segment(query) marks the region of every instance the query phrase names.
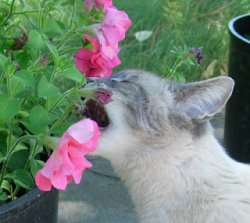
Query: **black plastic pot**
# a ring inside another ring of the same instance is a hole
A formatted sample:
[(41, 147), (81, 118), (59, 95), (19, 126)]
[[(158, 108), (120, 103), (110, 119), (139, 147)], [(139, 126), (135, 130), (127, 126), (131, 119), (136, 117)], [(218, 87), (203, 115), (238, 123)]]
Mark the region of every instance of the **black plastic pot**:
[(53, 190), (50, 192), (44, 192), (40, 191), (36, 188), (22, 196), (18, 199), (4, 205), (0, 206), (0, 223), (57, 223), (58, 203), (58, 194), (59, 194), (57, 190)]
[(229, 63), (229, 74), (235, 81), (235, 88), (233, 94), (226, 107), (225, 126), (224, 142), (229, 154), (235, 159), (239, 161), (249, 163), (250, 161), (250, 14), (246, 14), (235, 18), (230, 21), (229, 26), (230, 40)]

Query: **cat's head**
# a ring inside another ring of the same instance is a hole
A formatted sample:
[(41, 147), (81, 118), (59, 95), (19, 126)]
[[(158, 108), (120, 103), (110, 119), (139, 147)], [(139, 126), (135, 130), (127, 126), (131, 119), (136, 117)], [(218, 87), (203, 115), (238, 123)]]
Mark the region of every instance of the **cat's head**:
[(109, 78), (90, 78), (86, 87), (99, 87), (108, 89), (113, 92), (113, 101), (104, 106), (99, 105), (93, 101), (87, 101), (85, 108), (87, 116), (95, 120), (102, 128), (102, 134), (99, 147), (97, 153), (115, 162), (124, 159), (132, 153), (139, 153), (151, 148), (155, 148), (180, 142), (186, 139), (194, 139), (202, 136), (206, 131), (207, 120), (223, 108), (232, 93), (234, 82), (230, 77), (219, 77), (204, 81), (186, 84), (177, 84), (155, 75), (141, 70), (125, 70), (113, 75)]

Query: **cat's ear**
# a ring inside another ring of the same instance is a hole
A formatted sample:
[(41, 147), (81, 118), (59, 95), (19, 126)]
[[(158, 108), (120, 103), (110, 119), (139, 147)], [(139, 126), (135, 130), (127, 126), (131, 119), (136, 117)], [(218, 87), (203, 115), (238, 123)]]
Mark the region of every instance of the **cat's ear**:
[(207, 80), (183, 85), (181, 85), (175, 88), (175, 103), (178, 108), (179, 109), (192, 119), (195, 119), (199, 121), (204, 121), (208, 119), (223, 108), (226, 103), (230, 97), (232, 93), (234, 85), (233, 79), (226, 77), (218, 77)]

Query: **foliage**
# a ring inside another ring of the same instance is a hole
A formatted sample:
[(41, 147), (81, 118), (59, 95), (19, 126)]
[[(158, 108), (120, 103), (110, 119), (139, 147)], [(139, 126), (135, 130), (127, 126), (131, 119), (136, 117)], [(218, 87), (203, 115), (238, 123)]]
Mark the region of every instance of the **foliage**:
[(82, 46), (81, 28), (89, 24), (93, 14), (84, 11), (83, 2), (74, 0), (51, 1), (39, 0), (2, 0), (0, 4), (0, 22), (1, 26), (0, 33), (0, 100), (1, 104), (0, 119), (0, 204), (14, 199), (26, 191), (35, 187), (33, 178), (36, 173), (43, 165), (50, 152), (48, 145), (49, 136), (61, 135), (74, 120), (74, 116), (69, 116), (74, 110), (74, 102), (81, 100), (77, 90), (86, 82), (83, 76), (74, 66), (72, 54)]
[[(140, 0), (134, 1), (130, 0), (122, 1), (115, 0), (116, 4), (127, 12), (132, 19), (133, 25), (128, 34), (122, 50), (120, 56), (123, 63), (119, 69), (131, 67), (149, 70), (164, 76), (169, 76), (166, 67), (168, 66), (173, 67), (176, 61), (176, 55), (170, 52), (177, 47), (189, 49), (193, 47), (199, 48), (202, 47), (204, 58), (203, 63), (199, 66), (181, 66), (178, 70), (182, 77), (188, 80), (196, 80), (227, 73), (227, 65), (229, 38), (227, 27), (230, 20), (236, 16), (250, 12), (250, 5), (248, 0), (212, 0), (208, 1), (204, 0), (199, 1), (193, 0)], [(139, 42), (133, 34), (143, 30), (153, 31), (152, 36), (143, 42)]]

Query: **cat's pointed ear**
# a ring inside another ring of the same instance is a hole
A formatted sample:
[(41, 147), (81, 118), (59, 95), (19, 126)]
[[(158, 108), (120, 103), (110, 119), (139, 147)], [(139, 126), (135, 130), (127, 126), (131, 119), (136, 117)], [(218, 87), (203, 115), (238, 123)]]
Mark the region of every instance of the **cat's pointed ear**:
[(226, 77), (218, 77), (207, 80), (194, 83), (187, 84), (179, 86), (175, 89), (175, 102), (177, 107), (188, 116), (192, 119), (195, 119), (199, 121), (204, 121), (208, 119), (223, 108), (226, 103), (230, 97), (232, 93), (234, 85), (233, 79)]

